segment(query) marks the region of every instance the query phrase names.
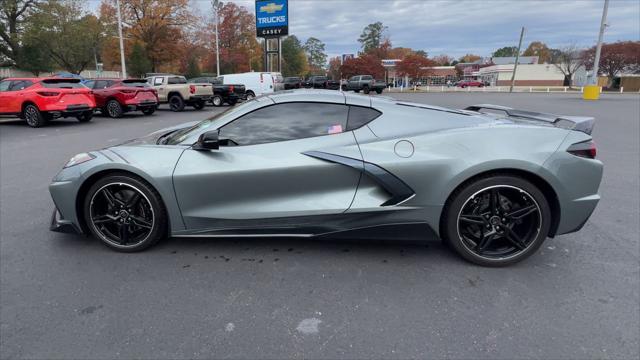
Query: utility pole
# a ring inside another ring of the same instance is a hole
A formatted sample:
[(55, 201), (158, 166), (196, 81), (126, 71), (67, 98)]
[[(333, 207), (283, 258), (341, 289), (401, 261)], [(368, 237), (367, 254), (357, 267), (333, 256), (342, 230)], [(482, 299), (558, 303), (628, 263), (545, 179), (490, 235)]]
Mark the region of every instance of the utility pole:
[(214, 10), (215, 32), (216, 54), (216, 76), (220, 76), (220, 68), (219, 49), (219, 45), (218, 24), (219, 20), (218, 16), (219, 4), (219, 0), (213, 0), (212, 2)]
[(604, 32), (607, 25), (606, 22), (608, 10), (609, 0), (604, 0), (604, 6), (601, 21), (599, 36), (597, 44), (595, 58), (593, 68), (593, 70), (589, 84), (596, 85), (597, 83), (599, 69), (599, 65)]
[(512, 75), (510, 89), (509, 91), (512, 92), (515, 84), (515, 80), (516, 72), (519, 60), (524, 33), (526, 28), (522, 27), (519, 41), (518, 50), (516, 56), (515, 62)]
[(122, 78), (125, 79), (127, 78), (125, 59), (124, 46), (122, 30), (122, 24), (120, 4), (120, 0), (116, 0), (117, 12), (118, 26), (119, 40), (120, 52), (121, 62), (122, 74)]

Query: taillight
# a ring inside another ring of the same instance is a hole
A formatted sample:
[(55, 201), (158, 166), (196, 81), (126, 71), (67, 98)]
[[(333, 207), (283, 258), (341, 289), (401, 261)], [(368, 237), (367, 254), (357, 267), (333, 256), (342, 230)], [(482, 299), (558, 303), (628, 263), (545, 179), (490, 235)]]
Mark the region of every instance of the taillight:
[(234, 87), (235, 86), (231, 85), (229, 87), (229, 92), (232, 93), (234, 92)]
[(573, 144), (566, 150), (573, 155), (581, 157), (593, 159), (596, 158), (597, 151), (595, 143), (591, 139), (583, 142)]
[(264, 83), (263, 74), (260, 74), (260, 80), (261, 84), (263, 81)]
[(48, 97), (57, 96), (60, 94), (58, 92), (44, 91), (40, 91), (42, 92), (37, 92), (39, 95)]
[(195, 94), (196, 90), (196, 86), (194, 85), (190, 85), (189, 88), (191, 94)]

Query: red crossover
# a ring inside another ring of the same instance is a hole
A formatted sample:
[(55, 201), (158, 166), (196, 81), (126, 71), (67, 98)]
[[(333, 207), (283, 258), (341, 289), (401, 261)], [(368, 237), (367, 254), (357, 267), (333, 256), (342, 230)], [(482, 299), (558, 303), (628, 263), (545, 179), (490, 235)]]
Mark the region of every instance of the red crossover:
[(86, 82), (86, 85), (93, 90), (96, 101), (96, 106), (100, 109), (102, 113), (114, 118), (119, 118), (124, 113), (130, 111), (141, 111), (146, 115), (152, 115), (158, 106), (158, 99), (156, 90), (151, 88), (145, 79), (94, 79)]
[(455, 85), (462, 88), (471, 87), (484, 87), (485, 85), (483, 82), (475, 80), (461, 80)]
[(45, 125), (47, 121), (58, 118), (75, 117), (81, 122), (86, 122), (91, 120), (95, 106), (95, 101), (91, 90), (85, 86), (77, 79), (49, 78), (8, 78), (0, 81), (0, 115), (16, 115), (26, 120), (27, 124), (33, 127), (39, 127)]

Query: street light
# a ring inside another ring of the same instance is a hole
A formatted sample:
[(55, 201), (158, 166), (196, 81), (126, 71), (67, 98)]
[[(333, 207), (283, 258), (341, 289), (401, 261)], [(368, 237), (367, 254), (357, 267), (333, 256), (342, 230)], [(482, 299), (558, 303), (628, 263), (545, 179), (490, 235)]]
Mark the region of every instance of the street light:
[(219, 0), (212, 0), (212, 4), (214, 12), (215, 31), (215, 35), (216, 57), (216, 72), (217, 76), (220, 76), (220, 69), (219, 50), (219, 46), (218, 25), (218, 15), (219, 7), (220, 3)]
[(116, 0), (117, 12), (118, 25), (119, 41), (121, 61), (122, 73), (122, 78), (125, 79), (127, 78), (125, 59), (124, 49), (124, 45), (122, 31), (122, 23), (120, 5), (120, 0)]
[(598, 83), (597, 78), (598, 80), (599, 64), (601, 55), (601, 51), (604, 33), (607, 25), (606, 23), (609, 3), (609, 0), (604, 0), (604, 6), (602, 15), (600, 28), (598, 40), (596, 48), (595, 58), (594, 60), (593, 71), (591, 75), (591, 79), (588, 83), (595, 85)]

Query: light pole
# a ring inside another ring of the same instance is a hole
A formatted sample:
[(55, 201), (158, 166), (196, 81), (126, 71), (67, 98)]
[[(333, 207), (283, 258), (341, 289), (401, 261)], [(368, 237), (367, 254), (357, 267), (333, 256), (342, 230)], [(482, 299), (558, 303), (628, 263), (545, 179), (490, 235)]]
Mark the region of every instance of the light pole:
[(119, 40), (120, 52), (121, 62), (122, 74), (122, 78), (127, 78), (126, 66), (125, 62), (124, 45), (122, 31), (122, 23), (120, 5), (120, 0), (116, 0), (117, 12), (118, 26)]
[(215, 33), (216, 58), (216, 76), (220, 76), (220, 70), (219, 49), (219, 45), (218, 24), (218, 16), (219, 4), (219, 0), (212, 0), (212, 4), (214, 11)]
[(607, 25), (606, 22), (608, 10), (609, 0), (604, 0), (604, 6), (601, 21), (599, 36), (597, 44), (594, 63), (593, 67), (593, 71), (591, 75), (591, 79), (588, 84), (596, 85), (598, 76), (602, 44), (604, 32)]

